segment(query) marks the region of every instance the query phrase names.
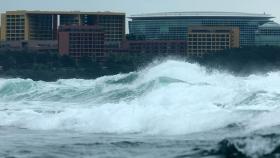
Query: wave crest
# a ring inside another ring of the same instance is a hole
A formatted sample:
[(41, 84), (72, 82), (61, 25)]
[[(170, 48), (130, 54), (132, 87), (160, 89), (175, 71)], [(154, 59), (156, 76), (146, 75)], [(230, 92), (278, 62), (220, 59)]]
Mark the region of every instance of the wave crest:
[[(122, 74), (111, 76), (106, 76), (92, 80), (75, 79), (63, 80), (59, 80), (55, 82), (48, 82), (19, 79), (0, 79), (0, 126), (14, 126), (24, 128), (50, 130), (54, 129), (71, 130), (100, 133), (133, 133), (156, 134), (183, 134), (213, 130), (227, 127), (233, 124), (241, 124), (249, 128), (254, 119), (261, 120), (263, 112), (269, 115), (271, 111), (279, 108), (280, 94), (279, 85), (280, 73), (276, 72), (261, 76), (237, 77), (226, 73), (216, 72), (209, 73), (203, 68), (198, 65), (180, 61), (169, 60), (162, 63), (150, 66), (142, 70), (126, 74)], [(259, 130), (263, 126), (258, 126)]]

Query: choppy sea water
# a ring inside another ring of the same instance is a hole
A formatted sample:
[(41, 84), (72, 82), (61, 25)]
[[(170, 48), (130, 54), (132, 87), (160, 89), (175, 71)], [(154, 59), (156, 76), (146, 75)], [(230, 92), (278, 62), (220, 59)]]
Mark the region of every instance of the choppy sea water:
[(12, 158), (53, 158), (76, 157), (85, 158), (89, 157), (106, 158), (129, 158), (133, 157), (142, 158), (177, 158), (200, 157), (210, 158), (233, 157), (280, 157), (280, 72), (273, 72), (266, 74), (253, 75), (246, 77), (238, 77), (230, 74), (219, 72), (209, 72), (198, 65), (180, 61), (169, 60), (159, 64), (155, 64), (141, 70), (127, 74), (121, 74), (113, 76), (106, 76), (93, 80), (72, 79), (53, 82), (48, 82), (19, 79), (0, 79), (0, 157)]

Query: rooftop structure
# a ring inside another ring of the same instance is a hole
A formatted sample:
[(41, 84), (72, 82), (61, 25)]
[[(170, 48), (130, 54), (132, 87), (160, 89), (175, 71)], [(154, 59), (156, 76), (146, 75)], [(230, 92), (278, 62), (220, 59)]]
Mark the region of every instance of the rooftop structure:
[(271, 21), (272, 16), (268, 14), (254, 14), (250, 13), (230, 12), (168, 12), (164, 13), (155, 13), (147, 14), (133, 15), (130, 17), (131, 21), (129, 21), (129, 30), (130, 34), (137, 36), (144, 37), (148, 40), (187, 40), (188, 36), (188, 28), (192, 26), (221, 26), (238, 27), (240, 30), (240, 46), (249, 46), (255, 44), (255, 33), (259, 26)]
[(125, 13), (115, 12), (106, 11), (102, 12), (89, 12), (73, 11), (45, 11), (35, 10), (31, 11), (25, 10), (18, 10), (14, 11), (6, 11), (6, 14), (11, 14), (15, 15), (16, 14), (51, 14), (62, 15), (60, 14), (65, 15), (71, 15), (76, 14), (83, 15), (81, 14), (92, 15), (125, 15)]
[(143, 14), (133, 15), (129, 18), (135, 19), (136, 18), (149, 18), (161, 17), (165, 18), (172, 17), (235, 17), (233, 18), (240, 17), (244, 17), (242, 18), (248, 17), (252, 18), (253, 17), (260, 18), (258, 17), (270, 18), (274, 18), (269, 14), (257, 14), (251, 13), (233, 12), (163, 12), (161, 13), (153, 13)]
[(280, 24), (274, 22), (270, 22), (260, 26), (258, 30), (256, 31), (256, 35), (255, 44), (258, 45), (262, 46), (262, 45), (279, 46), (280, 46)]
[(275, 30), (279, 30), (280, 26), (280, 24), (279, 24), (275, 22), (269, 22), (264, 24), (260, 26), (259, 25), (259, 29), (264, 29)]

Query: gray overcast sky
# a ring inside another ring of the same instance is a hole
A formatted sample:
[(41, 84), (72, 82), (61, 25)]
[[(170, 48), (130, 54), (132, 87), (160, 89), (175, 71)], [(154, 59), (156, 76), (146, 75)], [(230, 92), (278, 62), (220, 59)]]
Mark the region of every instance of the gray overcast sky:
[(80, 11), (115, 11), (126, 12), (128, 16), (133, 14), (157, 12), (190, 11), (234, 11), (238, 12), (265, 13), (271, 14), (277, 18), (273, 19), (279, 23), (280, 23), (280, 0), (0, 0), (0, 12), (4, 12), (8, 10), (63, 10), (67, 11), (71, 10)]

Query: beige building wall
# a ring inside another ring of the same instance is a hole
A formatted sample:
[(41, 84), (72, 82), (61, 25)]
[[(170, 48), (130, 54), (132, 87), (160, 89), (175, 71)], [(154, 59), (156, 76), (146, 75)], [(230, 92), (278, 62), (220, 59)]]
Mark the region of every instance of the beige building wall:
[(6, 40), (6, 14), (1, 14), (1, 31), (0, 40), (2, 41)]
[(24, 15), (25, 20), (24, 29), (24, 40), (29, 40), (29, 19), (27, 14)]
[(231, 39), (230, 45), (231, 43), (231, 48), (239, 48), (240, 46), (240, 29), (238, 28), (233, 28), (231, 31), (230, 37)]
[(25, 30), (25, 25), (23, 22), (23, 21), (25, 22), (25, 13), (21, 11), (17, 11), (19, 12), (7, 12), (4, 14), (2, 14), (1, 21), (2, 28), (3, 26), (1, 33), (2, 34), (1, 36), (2, 40), (9, 41), (24, 40), (25, 38), (26, 28)]
[(188, 28), (188, 55), (190, 55), (203, 56), (204, 54), (216, 52), (226, 49), (235, 48), (239, 48), (240, 46), (240, 29), (236, 27), (216, 26), (194, 26)]

